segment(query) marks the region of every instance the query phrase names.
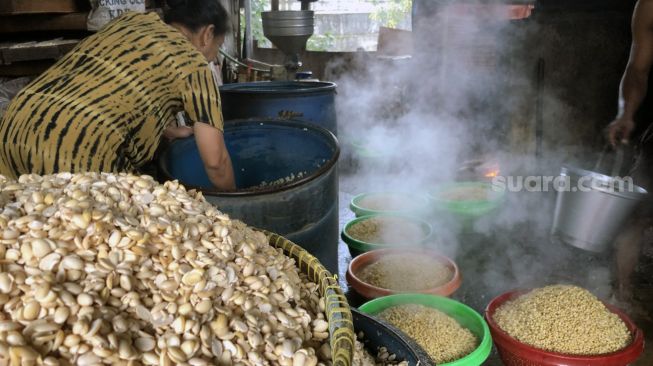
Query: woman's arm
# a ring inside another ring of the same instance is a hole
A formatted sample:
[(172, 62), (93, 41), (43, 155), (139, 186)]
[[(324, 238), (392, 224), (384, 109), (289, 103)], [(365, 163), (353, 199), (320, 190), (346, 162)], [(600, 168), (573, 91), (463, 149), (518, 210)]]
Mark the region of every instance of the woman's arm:
[(195, 122), (193, 128), (197, 146), (207, 174), (210, 180), (215, 187), (221, 190), (235, 190), (235, 180), (230, 156), (225, 144), (223, 132), (205, 123)]

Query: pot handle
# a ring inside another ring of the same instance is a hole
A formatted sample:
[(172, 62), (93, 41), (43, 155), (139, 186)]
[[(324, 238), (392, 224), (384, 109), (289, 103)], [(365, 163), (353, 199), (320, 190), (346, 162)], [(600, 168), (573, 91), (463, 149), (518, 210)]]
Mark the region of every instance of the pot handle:
[[(624, 155), (624, 147), (620, 145), (615, 148), (615, 157), (614, 162), (612, 166), (611, 176), (616, 177), (619, 173), (623, 165)], [(593, 170), (598, 171), (603, 161), (605, 156), (610, 149), (611, 145), (610, 144), (606, 144), (603, 149), (595, 166)]]

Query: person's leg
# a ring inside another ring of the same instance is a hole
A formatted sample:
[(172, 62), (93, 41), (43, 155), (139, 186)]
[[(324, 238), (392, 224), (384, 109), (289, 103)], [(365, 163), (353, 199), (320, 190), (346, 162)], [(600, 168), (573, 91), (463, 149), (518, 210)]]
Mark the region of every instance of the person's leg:
[[(652, 201), (648, 200), (642, 203), (630, 220), (626, 227), (616, 239), (617, 295), (621, 301), (630, 301), (632, 297), (632, 276), (640, 258), (642, 243), (644, 239), (644, 233), (651, 221), (650, 218), (653, 217), (653, 206)], [(653, 166), (651, 166), (652, 149), (653, 145), (649, 142), (642, 145), (638, 158), (630, 174), (635, 184), (644, 188), (650, 192), (653, 187), (651, 184), (653, 176)]]
[(629, 302), (632, 297), (632, 287), (631, 278), (637, 265), (639, 259), (643, 234), (646, 220), (635, 218), (619, 236), (616, 241), (617, 290), (617, 295), (619, 300)]

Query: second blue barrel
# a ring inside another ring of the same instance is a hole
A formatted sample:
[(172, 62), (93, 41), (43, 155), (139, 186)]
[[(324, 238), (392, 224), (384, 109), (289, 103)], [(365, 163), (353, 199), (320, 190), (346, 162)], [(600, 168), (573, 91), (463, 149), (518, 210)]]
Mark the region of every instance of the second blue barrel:
[[(260, 120), (232, 121), (225, 124), (224, 139), (231, 156), (238, 190), (231, 192), (219, 191), (213, 188), (205, 172), (194, 137), (174, 141), (160, 156), (159, 165), (163, 177), (167, 180), (176, 179), (188, 187), (201, 190), (205, 198), (223, 212), (252, 226), (268, 230), (283, 236), (296, 243), (318, 258), (331, 273), (338, 273), (337, 251), (339, 230), (338, 211), (338, 186), (337, 163), (340, 151), (336, 137), (326, 129), (301, 121)], [(279, 179), (302, 174), (287, 184), (260, 186), (262, 182), (273, 182)]]
[(272, 82), (259, 82), (226, 84), (220, 87), (223, 114), (226, 121), (237, 119), (262, 118), (289, 119), (302, 120), (325, 128), (337, 136), (337, 123), (335, 105), (336, 84), (331, 82), (295, 81), (274, 81)]

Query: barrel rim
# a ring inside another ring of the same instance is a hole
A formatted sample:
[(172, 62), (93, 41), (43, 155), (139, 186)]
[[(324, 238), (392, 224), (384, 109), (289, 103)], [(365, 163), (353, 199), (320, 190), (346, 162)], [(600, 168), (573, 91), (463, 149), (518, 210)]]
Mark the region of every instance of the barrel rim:
[[(216, 189), (197, 186), (180, 181), (185, 186), (190, 189), (194, 189), (212, 196), (221, 197), (250, 197), (287, 191), (315, 180), (323, 176), (335, 167), (340, 155), (340, 146), (337, 137), (330, 131), (322, 127), (299, 120), (285, 119), (259, 118), (253, 118), (251, 119), (245, 119), (225, 121), (225, 128), (246, 126), (253, 125), (260, 125), (271, 122), (278, 126), (284, 126), (306, 130), (311, 129), (321, 134), (333, 142), (335, 146), (335, 150), (331, 158), (313, 173), (302, 178), (297, 179), (286, 185), (274, 186), (267, 188), (245, 189), (234, 191), (221, 191)], [(162, 173), (165, 180), (177, 180), (170, 173), (166, 165), (166, 158), (170, 149), (168, 148), (163, 151), (158, 160), (158, 166)]]
[[(337, 88), (337, 84), (333, 82), (323, 81), (259, 81), (261, 82), (238, 83), (224, 84), (219, 88), (220, 92), (224, 92), (228, 94), (246, 94), (265, 95), (274, 94), (274, 96), (320, 93), (333, 91)], [(302, 87), (295, 89), (285, 89), (279, 90), (273, 88), (276, 86), (281, 86), (284, 85), (297, 85)]]

